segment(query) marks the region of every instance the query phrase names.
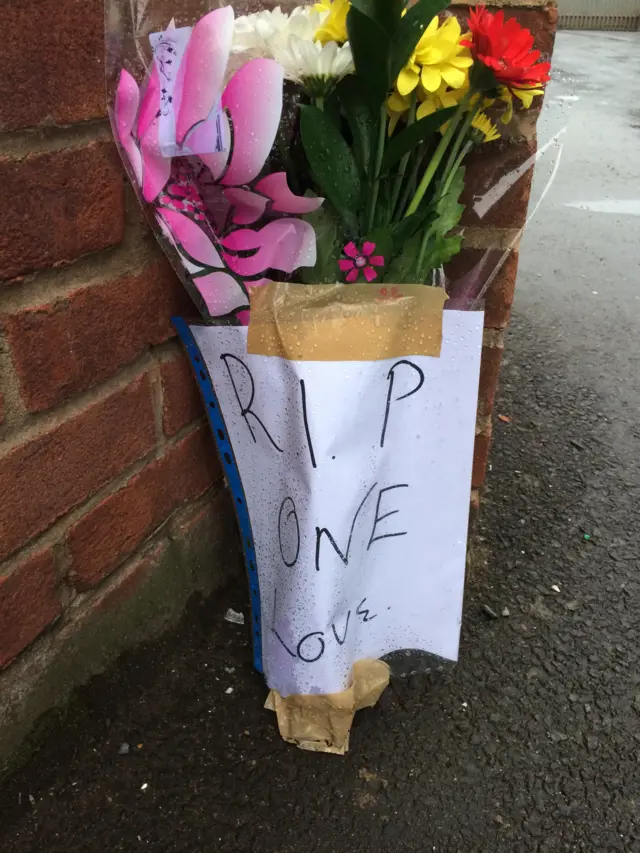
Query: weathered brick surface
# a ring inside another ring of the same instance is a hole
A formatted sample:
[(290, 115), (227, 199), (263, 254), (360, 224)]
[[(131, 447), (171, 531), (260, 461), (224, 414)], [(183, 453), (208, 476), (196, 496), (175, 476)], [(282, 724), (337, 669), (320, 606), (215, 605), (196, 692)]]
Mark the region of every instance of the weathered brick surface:
[(204, 409), (194, 376), (188, 361), (184, 355), (178, 355), (174, 358), (162, 364), (161, 371), (163, 395), (163, 429), (166, 435), (174, 435), (194, 420), (204, 414)]
[(219, 470), (212, 441), (207, 429), (203, 426), (169, 449), (161, 459), (146, 468), (119, 491), (105, 499), (76, 523), (70, 530), (68, 541), (73, 564), (72, 577), (76, 589), (83, 590), (95, 586), (141, 544), (148, 535), (182, 502), (195, 499), (210, 487), (219, 474)]
[(22, 158), (0, 157), (0, 185), (7, 203), (0, 208), (0, 278), (11, 278), (39, 269), (72, 261), (80, 255), (114, 245), (122, 239), (124, 226), (123, 177), (115, 145), (106, 141), (97, 141), (64, 149), (30, 154)]
[(502, 228), (521, 227), (526, 221), (536, 147), (534, 143), (500, 141), (478, 149), (471, 153), (466, 161), (467, 177), (461, 202), (467, 206), (462, 219), (462, 225)]
[(174, 334), (169, 321), (172, 315), (184, 313), (190, 307), (190, 300), (167, 260), (160, 257), (140, 273), (126, 275), (74, 291), (68, 298), (55, 303), (27, 309), (2, 318), (20, 383), (22, 398), (27, 409), (32, 412), (49, 408), (113, 375), (124, 365), (133, 361), (150, 345), (161, 343)]
[(6, 577), (0, 576), (0, 669), (5, 666), (39, 635), (62, 611), (56, 592), (56, 582), (53, 550), (47, 549), (29, 557), (16, 568), (12, 574)]
[(472, 488), (475, 489), (479, 488), (483, 485), (487, 468), (491, 445), (492, 431), (491, 424), (481, 433), (476, 435), (475, 442), (473, 463), (472, 476)]
[(132, 384), (84, 410), (50, 431), (17, 447), (0, 459), (0, 561), (48, 527), (58, 519), (120, 473), (128, 466), (152, 450), (156, 440), (150, 381), (147, 374), (135, 380)]
[(3, 72), (0, 76), (0, 130), (14, 130), (52, 122), (63, 125), (104, 116), (107, 112), (104, 91), (104, 13), (102, 0), (6, 0), (2, 5), (2, 22), (6, 37), (3, 46)]
[(484, 346), (482, 352), (479, 389), (479, 412), (483, 415), (489, 415), (493, 409), (499, 379), (501, 362), (503, 353), (503, 347), (492, 347)]

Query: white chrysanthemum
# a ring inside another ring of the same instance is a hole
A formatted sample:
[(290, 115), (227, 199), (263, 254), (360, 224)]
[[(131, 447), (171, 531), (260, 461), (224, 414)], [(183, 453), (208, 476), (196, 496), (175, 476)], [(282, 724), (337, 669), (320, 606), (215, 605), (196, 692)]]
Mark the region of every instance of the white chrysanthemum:
[(348, 43), (340, 46), (334, 42), (323, 44), (290, 35), (286, 41), (278, 43), (274, 51), (274, 59), (283, 66), (285, 78), (301, 84), (313, 97), (326, 97), (340, 79), (354, 70), (351, 50)]
[(254, 56), (261, 56), (267, 58), (274, 58), (275, 50), (291, 36), (312, 42), (317, 31), (322, 25), (328, 14), (328, 11), (319, 11), (312, 6), (294, 8), (290, 15), (283, 13), (279, 7), (236, 18), (234, 26), (233, 52), (247, 52)]

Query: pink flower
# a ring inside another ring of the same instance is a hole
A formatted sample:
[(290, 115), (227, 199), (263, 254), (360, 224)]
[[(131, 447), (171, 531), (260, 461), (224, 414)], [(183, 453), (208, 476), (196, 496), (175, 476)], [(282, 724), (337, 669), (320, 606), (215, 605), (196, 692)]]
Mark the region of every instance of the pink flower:
[(176, 104), (176, 134), (180, 144), (187, 143), (195, 150), (207, 150), (196, 138), (205, 131), (214, 106), (220, 101), (222, 150), (179, 158), (164, 157), (158, 144), (161, 89), (156, 63), (142, 92), (131, 75), (123, 69), (116, 94), (113, 119), (114, 130), (145, 201), (153, 205), (158, 228), (180, 262), (181, 279), (194, 296), (205, 318), (229, 314), (246, 323), (249, 288), (268, 282), (264, 274), (269, 268), (289, 273), (301, 266), (314, 266), (316, 259), (314, 227), (300, 217), (317, 209), (324, 199), (297, 196), (289, 189), (284, 171), (261, 178), (262, 169), (275, 141), (282, 110), (283, 69), (274, 60), (258, 58), (246, 63), (235, 73), (221, 93), (233, 36), (233, 10), (229, 6), (209, 12), (195, 24), (178, 71), (176, 90), (182, 93)]
[(356, 282), (361, 271), (367, 282), (371, 282), (377, 278), (377, 271), (372, 267), (380, 267), (384, 266), (384, 257), (379, 255), (372, 255), (376, 248), (376, 244), (369, 241), (365, 241), (361, 251), (358, 250), (354, 242), (352, 241), (345, 245), (343, 252), (350, 259), (343, 259), (339, 261), (339, 266), (342, 271), (347, 273), (345, 278), (347, 282), (352, 283)]

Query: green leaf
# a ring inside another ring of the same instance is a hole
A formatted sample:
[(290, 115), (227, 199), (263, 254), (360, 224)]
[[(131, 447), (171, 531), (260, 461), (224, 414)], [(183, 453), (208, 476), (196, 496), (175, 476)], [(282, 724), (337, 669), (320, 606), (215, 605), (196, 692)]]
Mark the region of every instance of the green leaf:
[(353, 137), (353, 151), (362, 172), (367, 175), (371, 158), (372, 142), (375, 132), (376, 122), (367, 102), (367, 97), (360, 80), (354, 75), (348, 75), (341, 80), (336, 91)]
[(378, 114), (386, 98), (391, 85), (389, 74), (389, 64), (390, 42), (389, 35), (373, 20), (352, 6), (347, 16), (347, 31), (354, 62), (356, 74), (361, 83), (370, 107), (374, 113)]
[(379, 183), (379, 189), (373, 225), (376, 227), (384, 226), (385, 227), (391, 227), (393, 216), (392, 201), (394, 180), (381, 179)]
[(421, 280), (427, 278), (430, 271), (438, 268), (448, 261), (459, 252), (462, 246), (462, 237), (458, 235), (451, 236), (450, 232), (459, 224), (464, 208), (458, 200), (464, 188), (465, 167), (459, 167), (454, 176), (446, 192), (442, 195), (441, 183), (436, 189), (435, 215), (431, 221), (427, 232), (428, 236), (421, 267)]
[(464, 205), (459, 204), (459, 199), (464, 189), (465, 168), (461, 166), (457, 170), (445, 195), (439, 197), (435, 207), (436, 215), (432, 227), (435, 233), (444, 236), (455, 227), (459, 224), (463, 212), (465, 208)]
[(375, 254), (384, 256), (385, 261), (385, 268), (391, 260), (394, 252), (394, 243), (390, 227), (379, 227), (371, 230), (364, 238), (363, 243), (367, 241), (374, 243), (376, 247)]
[(462, 247), (463, 237), (458, 235), (445, 237), (440, 235), (430, 239), (427, 250), (424, 256), (421, 275), (421, 281), (428, 279), (432, 271), (438, 269), (459, 253)]
[(414, 214), (401, 220), (393, 225), (393, 236), (394, 244), (398, 247), (402, 247), (419, 230), (423, 231), (427, 224), (429, 219), (434, 217), (432, 208), (423, 206)]
[(385, 283), (394, 284), (422, 283), (416, 269), (421, 242), (421, 234), (415, 234), (412, 238), (403, 245), (385, 268), (384, 279)]
[(304, 105), (301, 108), (301, 135), (305, 151), (312, 175), (319, 188), (350, 229), (355, 229), (357, 222), (356, 215), (360, 208), (361, 188), (359, 172), (352, 152), (332, 120), (316, 107)]
[(352, 6), (359, 10), (363, 14), (377, 23), (384, 31), (390, 35), (394, 34), (400, 24), (403, 7), (403, 0), (352, 0)]
[(343, 238), (342, 240), (343, 227), (334, 211), (327, 206), (323, 205), (315, 211), (303, 217), (314, 229), (316, 236), (317, 260), (313, 268), (299, 268), (298, 273), (304, 284), (332, 283), (340, 280), (340, 271), (338, 265), (338, 261), (342, 253)]
[(395, 81), (402, 69), (407, 63), (423, 33), (433, 18), (449, 5), (449, 0), (417, 0), (401, 20), (393, 42), (390, 58), (390, 70), (391, 80)]
[(382, 163), (382, 171), (387, 171), (400, 161), (405, 154), (415, 149), (417, 145), (431, 135), (438, 131), (440, 127), (450, 119), (456, 111), (458, 107), (451, 107), (439, 110), (408, 126), (394, 136), (388, 141)]

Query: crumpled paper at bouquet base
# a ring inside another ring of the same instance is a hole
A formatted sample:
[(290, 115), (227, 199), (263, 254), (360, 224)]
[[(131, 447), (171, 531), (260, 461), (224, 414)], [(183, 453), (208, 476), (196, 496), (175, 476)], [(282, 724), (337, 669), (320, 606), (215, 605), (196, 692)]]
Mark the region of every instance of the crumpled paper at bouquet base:
[(372, 659), (363, 659), (354, 664), (352, 672), (352, 685), (341, 693), (309, 695), (294, 694), (284, 698), (275, 690), (270, 691), (264, 707), (276, 712), (280, 734), (284, 740), (306, 750), (344, 755), (348, 750), (350, 732), (355, 712), (366, 707), (374, 706), (389, 683), (390, 669), (383, 661)]

